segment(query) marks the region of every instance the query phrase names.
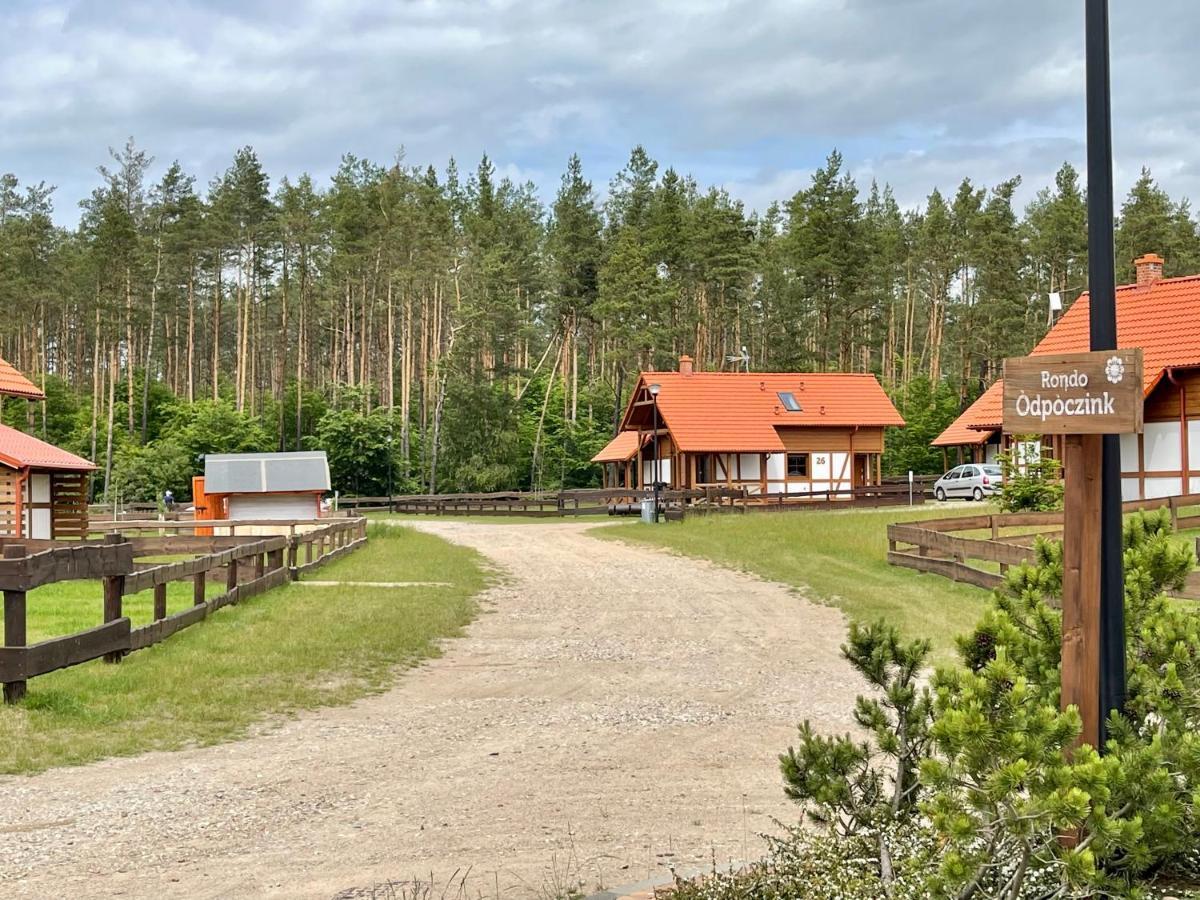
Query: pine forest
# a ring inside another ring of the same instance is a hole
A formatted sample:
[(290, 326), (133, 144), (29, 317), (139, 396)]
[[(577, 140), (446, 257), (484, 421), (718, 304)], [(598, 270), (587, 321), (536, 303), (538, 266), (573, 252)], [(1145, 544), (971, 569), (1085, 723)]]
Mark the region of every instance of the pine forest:
[[(597, 484), (600, 470), (588, 460), (610, 437), (639, 370), (672, 368), (685, 352), (704, 370), (849, 371), (876, 373), (910, 424), (889, 436), (886, 466), (891, 473), (937, 471), (943, 462), (929, 441), (995, 378), (1004, 357), (1026, 353), (1048, 328), (1050, 291), (1068, 304), (1086, 288), (1086, 202), (1079, 173), (1067, 163), (1024, 209), (1016, 209), (1017, 175), (1002, 183), (932, 186), (920, 208), (903, 208), (885, 184), (860, 185), (835, 151), (798, 193), (758, 211), (633, 149), (626, 166), (603, 184), (572, 157), (548, 206), (553, 187), (500, 179), (487, 157), (470, 170), (345, 158), (327, 185), (301, 173), (271, 182), (253, 148), (244, 148), (207, 185), (177, 164), (162, 166), (132, 141), (108, 153), (74, 229), (55, 225), (53, 187), (0, 177), (0, 354), (46, 390), (45, 403), (6, 402), (3, 420), (97, 461), (93, 492), (108, 499), (151, 500), (167, 488), (183, 499), (206, 452), (317, 448), (328, 451), (336, 487), (357, 494), (543, 489)], [(1118, 282), (1131, 281), (1133, 257), (1148, 251), (1165, 256), (1167, 276), (1200, 272), (1200, 233), (1186, 201), (1169, 197), (1144, 170), (1118, 211)]]

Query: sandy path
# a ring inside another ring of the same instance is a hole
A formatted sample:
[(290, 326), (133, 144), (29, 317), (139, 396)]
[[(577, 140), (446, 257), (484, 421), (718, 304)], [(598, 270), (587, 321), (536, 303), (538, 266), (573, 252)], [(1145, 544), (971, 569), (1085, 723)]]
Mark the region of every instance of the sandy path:
[(687, 869), (757, 854), (756, 833), (796, 814), (781, 794), (775, 759), (804, 717), (826, 730), (846, 731), (857, 680), (837, 652), (844, 628), (840, 612), (806, 602), (783, 588), (699, 562), (588, 537), (586, 525), (422, 522), (420, 528), (478, 548), (508, 575), (484, 597), (484, 612), (441, 658), (403, 676), (393, 689), (345, 708), (314, 711), (261, 736), (217, 747), (121, 759), (24, 778), (0, 778), (0, 883), (4, 897), (332, 897), (340, 892), (431, 873), (439, 880), (471, 866), (470, 896), (549, 896), (565, 872), (590, 886), (637, 882), (673, 863)]

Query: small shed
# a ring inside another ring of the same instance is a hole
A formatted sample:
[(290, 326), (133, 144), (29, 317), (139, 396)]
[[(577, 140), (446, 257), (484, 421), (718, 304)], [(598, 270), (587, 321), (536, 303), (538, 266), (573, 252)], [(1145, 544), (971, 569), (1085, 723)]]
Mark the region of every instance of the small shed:
[(0, 536), (48, 540), (86, 537), (88, 528), (87, 494), (89, 474), (97, 467), (87, 460), (5, 425), (0, 424)]
[(321, 511), (321, 499), (331, 486), (327, 457), (324, 451), (231, 454), (210, 454), (205, 457), (205, 473), (202, 487), (203, 501), (197, 496), (197, 506), (202, 502), (207, 506), (205, 518), (239, 520), (284, 520), (317, 518)]

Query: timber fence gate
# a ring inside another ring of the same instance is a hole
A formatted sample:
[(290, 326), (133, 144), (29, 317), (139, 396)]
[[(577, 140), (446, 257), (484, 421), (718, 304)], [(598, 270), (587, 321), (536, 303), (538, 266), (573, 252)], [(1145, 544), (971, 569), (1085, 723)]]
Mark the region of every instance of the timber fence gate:
[[(1002, 584), (1008, 568), (1028, 562), (1033, 556), (1033, 546), (1037, 537), (1061, 539), (1063, 520), (1062, 512), (992, 514), (943, 518), (888, 525), (888, 559), (889, 564), (941, 575), (952, 580), (992, 589)], [(1200, 528), (1200, 493), (1159, 499), (1124, 502), (1123, 509), (1125, 513), (1168, 508), (1175, 530)], [(1174, 593), (1179, 598), (1200, 600), (1200, 572), (1192, 572), (1182, 590)], [(969, 532), (987, 532), (986, 536), (971, 536)], [(970, 561), (986, 564), (988, 568), (972, 565)], [(1196, 551), (1200, 554), (1199, 538)]]
[[(106, 534), (102, 541), (49, 546), (55, 542), (5, 540), (0, 561), (0, 586), (4, 599), (4, 646), (0, 648), (0, 677), (5, 702), (15, 703), (25, 695), (28, 679), (98, 658), (118, 663), (125, 654), (148, 647), (203, 619), (216, 610), (296, 579), (299, 575), (360, 547), (366, 540), (366, 519), (354, 518), (319, 524), (311, 529), (286, 535), (197, 537), (193, 535), (132, 537), (122, 531)], [(102, 623), (94, 628), (28, 645), (26, 636), (28, 593), (36, 588), (61, 581), (98, 578), (102, 581)], [(152, 621), (135, 628), (122, 612), (123, 597), (153, 589)], [(192, 581), (192, 606), (182, 611), (167, 615), (167, 584), (177, 581)], [(200, 552), (196, 558), (163, 564), (137, 564), (138, 556)], [(122, 529), (163, 531), (164, 522), (122, 523)], [(209, 579), (224, 578), (224, 591), (217, 596), (206, 597)]]

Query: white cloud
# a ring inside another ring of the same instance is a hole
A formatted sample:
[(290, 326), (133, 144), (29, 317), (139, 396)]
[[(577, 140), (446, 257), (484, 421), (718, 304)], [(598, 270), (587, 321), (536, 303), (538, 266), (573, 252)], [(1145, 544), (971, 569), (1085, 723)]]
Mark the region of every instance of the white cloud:
[[(59, 184), (59, 218), (72, 220), (75, 201), (90, 192), (107, 148), (132, 135), (164, 165), (178, 157), (205, 183), (246, 143), (256, 147), (272, 174), (329, 176), (345, 151), (386, 161), (403, 145), (409, 162), (442, 166), (452, 154), (466, 170), (486, 151), (505, 172), (536, 173), (539, 187), (551, 196), (569, 153), (580, 152), (593, 182), (602, 189), (634, 143), (645, 143), (665, 165), (723, 185), (757, 209), (802, 187), (831, 147), (838, 146), (861, 181), (891, 181), (902, 201), (918, 204), (935, 184), (950, 192), (965, 175), (985, 185), (1019, 173), (1030, 196), (1065, 159), (1083, 164), (1082, 10), (1079, 4), (976, 0), (421, 0), (380, 4), (363, 0), (111, 0), (7, 0), (0, 8), (0, 171)], [(1194, 161), (1200, 118), (1190, 93), (1199, 68), (1190, 45), (1198, 13), (1188, 0), (1162, 0), (1152, 21), (1135, 5), (1113, 4), (1114, 137), (1119, 194), (1146, 163), (1173, 194), (1200, 194), (1200, 169)]]

